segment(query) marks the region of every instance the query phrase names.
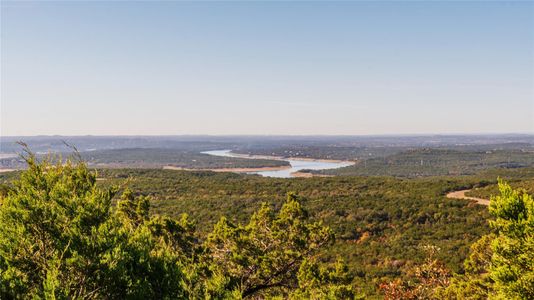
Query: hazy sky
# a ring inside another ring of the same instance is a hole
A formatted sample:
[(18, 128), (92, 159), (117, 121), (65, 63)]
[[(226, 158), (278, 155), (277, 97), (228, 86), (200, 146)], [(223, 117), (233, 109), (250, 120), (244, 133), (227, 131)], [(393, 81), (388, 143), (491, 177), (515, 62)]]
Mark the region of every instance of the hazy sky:
[(243, 2), (15, 2), (1, 1), (1, 135), (61, 134), (66, 135), (101, 134), (357, 134), (534, 132), (534, 3), (529, 1), (523, 2)]

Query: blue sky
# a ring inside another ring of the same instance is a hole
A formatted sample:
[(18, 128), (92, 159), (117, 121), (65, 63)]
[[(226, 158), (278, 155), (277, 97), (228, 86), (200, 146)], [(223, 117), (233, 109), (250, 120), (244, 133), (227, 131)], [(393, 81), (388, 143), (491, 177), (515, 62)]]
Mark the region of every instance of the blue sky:
[(60, 134), (64, 135), (163, 134), (380, 134), (534, 132), (534, 2), (176, 2), (1, 2), (1, 135)]

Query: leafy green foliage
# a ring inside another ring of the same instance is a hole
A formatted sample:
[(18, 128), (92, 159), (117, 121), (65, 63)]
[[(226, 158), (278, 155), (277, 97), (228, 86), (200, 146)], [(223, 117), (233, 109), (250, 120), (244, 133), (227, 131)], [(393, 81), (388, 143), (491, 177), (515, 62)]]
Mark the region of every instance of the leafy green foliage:
[(534, 299), (534, 200), (530, 195), (522, 191), (514, 190), (507, 184), (500, 182), (499, 186), (501, 194), (491, 199), (489, 208), (490, 212), (495, 218), (489, 225), (499, 233), (492, 243), (493, 255), (490, 270), (491, 276), (495, 283), (495, 288), (498, 298), (507, 299)]
[(494, 283), (488, 271), (491, 263), (491, 258), (493, 254), (491, 244), (495, 237), (492, 233), (484, 236), (471, 246), (471, 253), (464, 263), (465, 267), (465, 274), (455, 274), (451, 280), (450, 285), (443, 287), (439, 287), (436, 292), (438, 298), (453, 299), (465, 299), (478, 300), (487, 299), (493, 288)]
[(354, 298), (354, 293), (351, 284), (352, 278), (346, 265), (340, 260), (337, 261), (333, 267), (320, 266), (319, 264), (304, 259), (299, 269), (298, 276), (298, 289), (294, 290), (288, 297), (292, 299), (349, 299)]
[(236, 290), (245, 297), (265, 290), (271, 290), (285, 294), (298, 287), (300, 293), (310, 293), (309, 288), (317, 288), (313, 285), (304, 282), (319, 280), (322, 284), (331, 278), (323, 275), (319, 277), (297, 276), (301, 273), (311, 269), (309, 259), (324, 245), (332, 240), (333, 236), (331, 230), (317, 222), (313, 223), (306, 222), (308, 215), (297, 200), (295, 195), (291, 194), (276, 215), (271, 208), (265, 204), (252, 216), (249, 223), (245, 226), (233, 224), (224, 218), (217, 223), (213, 232), (209, 235), (205, 245), (210, 252), (212, 261), (211, 268), (212, 272), (223, 275), (229, 279), (225, 284), (225, 290)]
[[(166, 250), (166, 245), (158, 241), (151, 233), (147, 207), (142, 200), (137, 211), (131, 212), (123, 200), (119, 201), (119, 210), (114, 212), (111, 201), (117, 189), (100, 190), (96, 185), (96, 174), (89, 171), (83, 163), (75, 164), (70, 160), (63, 164), (52, 164), (47, 160), (39, 164), (30, 153), (27, 159), (29, 170), (21, 173), (20, 180), (14, 182), (13, 188), (3, 200), (0, 210), (0, 256), (0, 292), (7, 297), (21, 297), (25, 295), (48, 298), (95, 298), (110, 297), (114, 298), (135, 297), (182, 296), (183, 292), (179, 284), (181, 274), (176, 255)], [(169, 275), (162, 279), (162, 269)]]

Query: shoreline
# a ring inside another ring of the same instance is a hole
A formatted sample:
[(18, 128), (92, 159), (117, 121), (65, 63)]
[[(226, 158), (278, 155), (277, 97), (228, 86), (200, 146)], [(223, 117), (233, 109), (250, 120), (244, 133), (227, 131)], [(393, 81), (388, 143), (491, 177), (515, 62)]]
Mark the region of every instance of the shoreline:
[(277, 171), (289, 169), (292, 167), (290, 166), (268, 167), (245, 168), (221, 168), (201, 169), (185, 168), (181, 167), (169, 166), (165, 166), (161, 169), (168, 170), (172, 170), (195, 171), (203, 171), (222, 172), (245, 173), (255, 172), (268, 171)]
[(233, 157), (241, 158), (254, 159), (261, 159), (278, 160), (289, 161), (287, 160), (306, 161), (316, 162), (335, 163), (346, 163), (351, 165), (355, 165), (356, 161), (344, 160), (324, 159), (321, 159), (301, 157), (284, 157), (280, 156), (258, 155), (253, 155), (249, 154), (235, 153), (230, 150), (229, 154)]
[(290, 173), (290, 174), (292, 178), (303, 178), (322, 177), (334, 177), (334, 175), (331, 175), (317, 174), (305, 172), (297, 171)]
[(10, 172), (17, 171), (17, 169), (0, 169), (0, 173), (6, 173)]

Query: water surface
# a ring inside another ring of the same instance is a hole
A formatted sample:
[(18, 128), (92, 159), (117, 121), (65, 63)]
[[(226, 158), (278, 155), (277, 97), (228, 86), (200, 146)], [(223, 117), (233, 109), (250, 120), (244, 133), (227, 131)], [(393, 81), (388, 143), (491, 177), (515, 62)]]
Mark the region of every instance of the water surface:
[[(342, 161), (337, 162), (321, 161), (317, 161), (301, 159), (292, 158), (288, 159), (283, 159), (274, 157), (270, 159), (281, 160), (289, 162), (291, 166), (291, 168), (280, 170), (258, 171), (252, 172), (247, 172), (247, 174), (256, 174), (267, 177), (287, 178), (292, 177), (291, 174), (292, 173), (307, 169), (310, 170), (317, 170), (334, 169), (349, 166), (353, 164), (352, 162)], [(230, 157), (252, 159), (256, 159), (253, 157), (246, 157), (237, 154), (231, 153), (231, 150), (216, 150), (212, 151), (206, 151), (201, 153), (217, 156)]]

